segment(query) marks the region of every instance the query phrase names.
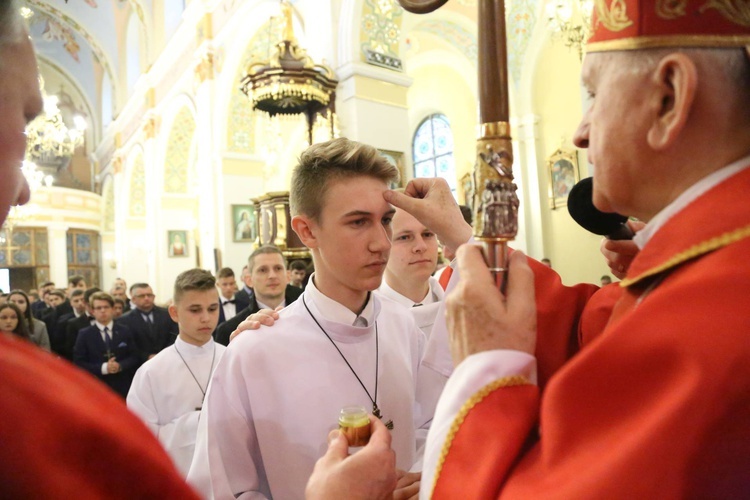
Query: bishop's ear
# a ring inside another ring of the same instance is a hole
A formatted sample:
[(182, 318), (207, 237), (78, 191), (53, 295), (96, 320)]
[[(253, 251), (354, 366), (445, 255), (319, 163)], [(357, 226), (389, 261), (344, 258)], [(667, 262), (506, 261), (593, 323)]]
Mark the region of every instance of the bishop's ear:
[(297, 215), (292, 218), (291, 222), (292, 228), (298, 236), (304, 245), (311, 249), (317, 247), (316, 230), (317, 226), (315, 221), (311, 218), (305, 215)]
[(672, 145), (683, 130), (688, 118), (695, 99), (696, 94), (698, 75), (695, 63), (686, 55), (682, 53), (673, 53), (664, 57), (658, 64), (653, 74), (653, 82), (657, 93), (655, 97), (659, 99), (657, 114), (648, 135), (648, 142), (654, 149), (661, 150)]

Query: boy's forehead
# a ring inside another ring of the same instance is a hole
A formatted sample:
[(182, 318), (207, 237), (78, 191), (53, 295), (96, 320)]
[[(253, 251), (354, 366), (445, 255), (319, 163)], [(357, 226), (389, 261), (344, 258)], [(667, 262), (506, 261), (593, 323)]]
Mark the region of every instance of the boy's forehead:
[(218, 291), (214, 288), (207, 290), (188, 290), (183, 292), (178, 302), (185, 305), (189, 306), (192, 304), (203, 304), (207, 302), (218, 302)]
[(336, 211), (337, 215), (364, 213), (382, 213), (392, 211), (393, 207), (383, 198), (383, 193), (389, 189), (388, 184), (383, 180), (368, 176), (356, 176), (333, 179), (329, 183), (322, 201), (322, 212)]

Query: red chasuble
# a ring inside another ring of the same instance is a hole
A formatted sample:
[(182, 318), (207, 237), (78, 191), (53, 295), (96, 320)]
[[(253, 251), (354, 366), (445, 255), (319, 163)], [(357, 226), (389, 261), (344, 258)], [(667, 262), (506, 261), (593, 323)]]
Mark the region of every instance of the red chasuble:
[[(614, 297), (608, 286), (588, 300), (595, 310), (560, 318), (558, 323), (543, 319), (545, 295), (558, 301), (561, 293), (574, 306), (586, 295), (581, 289), (564, 289), (551, 283), (537, 298), (540, 308), (538, 355), (541, 390), (520, 380), (499, 380), (475, 394), (462, 411), (444, 445), (433, 491), (434, 498), (706, 498), (738, 498), (750, 495), (750, 201), (750, 169), (745, 169), (699, 197), (664, 224), (634, 260), (623, 283), (623, 293), (607, 326), (602, 328)], [(566, 361), (561, 359), (562, 347), (580, 325), (581, 351)]]

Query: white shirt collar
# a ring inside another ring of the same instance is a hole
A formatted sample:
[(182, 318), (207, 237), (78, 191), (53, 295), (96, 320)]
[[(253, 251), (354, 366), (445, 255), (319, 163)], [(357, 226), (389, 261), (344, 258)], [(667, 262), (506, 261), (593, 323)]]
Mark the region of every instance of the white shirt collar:
[(175, 344), (179, 350), (180, 354), (187, 355), (198, 356), (206, 353), (210, 354), (213, 352), (214, 342), (212, 338), (207, 342), (201, 346), (197, 346), (184, 341), (178, 336), (175, 340)]
[(686, 190), (671, 203), (663, 209), (641, 230), (634, 236), (633, 240), (640, 249), (644, 248), (647, 243), (666, 222), (703, 194), (723, 181), (750, 166), (750, 155), (739, 160), (710, 174), (699, 181)]
[(343, 305), (328, 297), (321, 292), (314, 284), (314, 273), (310, 279), (304, 293), (308, 293), (324, 318), (330, 321), (355, 326), (367, 326), (372, 323), (374, 316), (374, 307), (372, 298), (372, 294), (368, 294), (368, 301), (360, 315), (357, 315)]
[(107, 327), (109, 332), (113, 332), (113, 321), (111, 321), (107, 324), (105, 325), (95, 320), (95, 324), (100, 331), (101, 333), (105, 327), (106, 326)]
[[(407, 307), (412, 307), (417, 303), (393, 289), (384, 278), (379, 290), (382, 294)], [(437, 291), (443, 292), (437, 280), (434, 277), (430, 276), (428, 281), (429, 283), (429, 290), (425, 296), (419, 304), (425, 305), (437, 302), (442, 299), (442, 294)]]

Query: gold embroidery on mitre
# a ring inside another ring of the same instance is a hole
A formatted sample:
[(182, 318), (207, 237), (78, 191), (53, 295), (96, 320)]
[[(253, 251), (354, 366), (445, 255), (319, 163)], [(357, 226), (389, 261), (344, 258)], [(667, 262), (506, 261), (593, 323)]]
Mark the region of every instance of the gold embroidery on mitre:
[(725, 18), (734, 23), (746, 27), (750, 27), (750, 3), (746, 0), (709, 0), (698, 10), (702, 13), (707, 9), (713, 8), (719, 11)]
[(657, 16), (664, 19), (674, 19), (686, 15), (687, 0), (657, 0), (655, 8)]
[(607, 29), (614, 32), (622, 30), (632, 25), (633, 21), (628, 18), (625, 0), (612, 0), (610, 6), (607, 5), (606, 0), (595, 0), (595, 5), (597, 14), (598, 22), (602, 23)]
[(453, 441), (460, 428), (468, 414), (475, 406), (491, 393), (497, 389), (503, 387), (509, 387), (525, 385), (531, 385), (529, 380), (525, 377), (520, 375), (515, 375), (501, 378), (486, 385), (474, 394), (462, 407), (454, 419), (444, 442), (436, 467), (431, 490), (430, 498), (433, 497), (435, 488), (442, 469)]

